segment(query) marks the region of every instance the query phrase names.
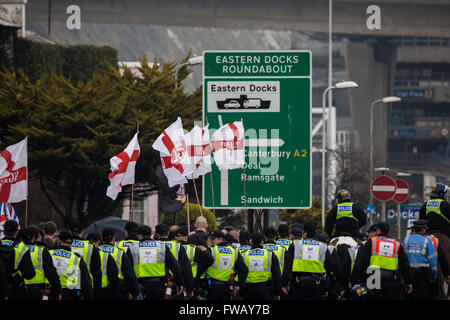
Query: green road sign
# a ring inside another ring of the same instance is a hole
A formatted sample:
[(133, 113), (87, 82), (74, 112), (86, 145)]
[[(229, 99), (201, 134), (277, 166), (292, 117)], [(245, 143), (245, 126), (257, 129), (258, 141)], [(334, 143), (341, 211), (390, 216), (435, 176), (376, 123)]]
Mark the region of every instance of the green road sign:
[(209, 123), (210, 136), (222, 125), (242, 120), (245, 130), (245, 167), (241, 169), (219, 171), (216, 165), (212, 165), (212, 180), (210, 174), (203, 176), (203, 205), (208, 208), (217, 208), (311, 208), (311, 90), (311, 51), (205, 51), (203, 63), (203, 123)]

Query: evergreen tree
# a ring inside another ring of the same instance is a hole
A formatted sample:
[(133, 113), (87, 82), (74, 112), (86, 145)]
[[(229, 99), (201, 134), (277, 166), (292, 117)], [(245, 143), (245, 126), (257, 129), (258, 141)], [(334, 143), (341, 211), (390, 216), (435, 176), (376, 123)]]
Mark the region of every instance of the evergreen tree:
[[(168, 62), (159, 67), (157, 60), (150, 68), (146, 59), (142, 59), (140, 71), (143, 77), (134, 76), (127, 68), (122, 76), (117, 69), (112, 66), (105, 72), (94, 72), (92, 77), (84, 82), (80, 81), (75, 84), (67, 77), (53, 73), (44, 75), (34, 83), (21, 71), (11, 72), (4, 67), (0, 74), (0, 148), (4, 149), (7, 145), (17, 142), (25, 136), (28, 136), (29, 166), (30, 176), (36, 176), (44, 193), (52, 206), (61, 216), (65, 224), (74, 216), (86, 225), (96, 219), (109, 216), (122, 199), (129, 195), (126, 187), (114, 202), (106, 196), (106, 189), (109, 184), (108, 175), (110, 171), (109, 159), (123, 150), (133, 136), (139, 122), (139, 140), (141, 151), (136, 167), (136, 182), (147, 186), (146, 191), (154, 190), (156, 178), (155, 169), (160, 162), (159, 155), (151, 146), (162, 131), (180, 116), (187, 130), (193, 127), (194, 120), (201, 120), (201, 88), (191, 94), (184, 93), (184, 85), (177, 87), (175, 73), (176, 62)], [(178, 73), (178, 81), (183, 80), (189, 73), (188, 69)], [(30, 205), (30, 215), (37, 214)]]

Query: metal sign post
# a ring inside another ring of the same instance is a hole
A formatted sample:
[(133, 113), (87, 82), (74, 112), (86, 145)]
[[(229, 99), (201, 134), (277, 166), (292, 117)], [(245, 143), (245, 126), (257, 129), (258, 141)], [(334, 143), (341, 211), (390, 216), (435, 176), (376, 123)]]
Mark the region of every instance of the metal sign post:
[[(210, 209), (215, 199), (215, 208), (238, 209), (287, 209), (310, 208), (312, 203), (311, 136), (311, 91), (311, 51), (206, 51), (203, 55), (203, 121), (208, 120), (211, 135), (220, 127), (219, 118), (225, 124), (243, 120), (245, 132), (245, 168), (219, 171), (218, 166), (212, 165), (212, 179), (203, 179), (203, 206)], [(211, 189), (211, 184), (215, 185), (212, 192), (204, 192)]]

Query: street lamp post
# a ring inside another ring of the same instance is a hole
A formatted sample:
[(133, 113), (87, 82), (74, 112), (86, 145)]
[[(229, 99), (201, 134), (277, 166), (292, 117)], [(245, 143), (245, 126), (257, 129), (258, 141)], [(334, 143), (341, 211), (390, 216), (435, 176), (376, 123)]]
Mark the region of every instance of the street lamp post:
[[(370, 190), (370, 187), (373, 180), (373, 126), (373, 110), (375, 105), (379, 103), (392, 103), (401, 101), (401, 98), (392, 96), (388, 96), (374, 101), (372, 103), (370, 106), (370, 166), (369, 170), (370, 170), (369, 192), (370, 199), (369, 204), (372, 204), (373, 200), (372, 190)], [(373, 224), (372, 214), (371, 216), (370, 214), (370, 224)]]
[(175, 87), (178, 87), (178, 73), (181, 68), (187, 66), (191, 66), (201, 64), (203, 63), (203, 56), (196, 56), (189, 59), (188, 60), (188, 61), (176, 67), (175, 72), (175, 76), (176, 80)]
[[(326, 133), (325, 118), (325, 112), (326, 96), (328, 92), (334, 89), (345, 89), (358, 87), (358, 84), (352, 81), (345, 81), (343, 82), (337, 83), (333, 86), (329, 86), (323, 93), (322, 98), (322, 218), (322, 227), (326, 226), (325, 225), (325, 168)], [(330, 115), (331, 107), (329, 104), (328, 109), (328, 118)]]

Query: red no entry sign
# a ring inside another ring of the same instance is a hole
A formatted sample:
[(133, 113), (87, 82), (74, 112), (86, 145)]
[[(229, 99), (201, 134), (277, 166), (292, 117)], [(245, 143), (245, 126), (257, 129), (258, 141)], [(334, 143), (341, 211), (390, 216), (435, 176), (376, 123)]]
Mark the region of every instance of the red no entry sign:
[(396, 186), (395, 181), (391, 178), (387, 176), (380, 176), (373, 181), (371, 187), (372, 194), (374, 198), (380, 201), (386, 201), (391, 200), (394, 196), (396, 192)]
[(409, 192), (409, 187), (407, 183), (407, 182), (401, 179), (397, 179), (396, 181), (395, 179), (396, 188), (396, 192), (393, 198), (394, 201), (398, 203), (400, 203), (404, 202), (408, 198)]

